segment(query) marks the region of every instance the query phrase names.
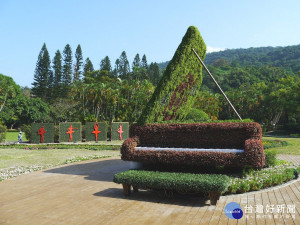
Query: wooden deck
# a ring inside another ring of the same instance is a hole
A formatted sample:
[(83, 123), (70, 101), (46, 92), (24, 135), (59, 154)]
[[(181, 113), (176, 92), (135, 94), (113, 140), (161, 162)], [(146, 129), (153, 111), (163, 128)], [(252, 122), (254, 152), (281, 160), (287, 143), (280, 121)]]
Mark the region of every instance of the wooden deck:
[[(0, 183), (0, 224), (26, 225), (43, 224), (114, 224), (200, 224), (288, 224), (300, 224), (300, 180), (294, 181), (280, 187), (258, 192), (254, 192), (247, 194), (227, 196), (222, 196), (216, 206), (210, 206), (208, 201), (198, 196), (186, 195), (179, 195), (172, 198), (164, 198), (159, 193), (151, 191), (141, 191), (129, 197), (124, 197), (121, 185), (116, 184), (112, 182), (114, 173), (129, 169), (129, 163), (121, 161), (120, 158), (109, 158), (79, 163), (23, 175)], [(233, 201), (241, 204), (244, 214), (241, 220), (228, 219), (224, 212), (225, 205)], [(263, 213), (255, 213), (257, 205), (265, 207)], [(284, 208), (282, 212), (276, 212), (277, 207)], [(287, 206), (292, 206), (287, 211)]]

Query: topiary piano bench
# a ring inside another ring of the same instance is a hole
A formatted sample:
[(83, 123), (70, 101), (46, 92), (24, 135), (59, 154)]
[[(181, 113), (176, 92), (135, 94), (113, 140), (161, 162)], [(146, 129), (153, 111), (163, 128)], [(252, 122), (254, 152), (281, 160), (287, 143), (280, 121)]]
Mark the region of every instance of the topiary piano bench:
[(235, 167), (245, 167), (262, 168), (265, 164), (265, 157), (262, 142), (262, 131), (261, 126), (257, 123), (245, 122), (239, 123), (205, 123), (183, 124), (152, 124), (140, 126), (135, 124), (130, 127), (130, 138), (124, 141), (121, 150), (121, 157), (123, 160), (143, 163), (148, 164), (156, 164), (171, 165), (212, 167), (216, 166)]
[(163, 172), (154, 171), (136, 170), (130, 170), (123, 172), (114, 175), (114, 182), (123, 185), (123, 190), (125, 195), (129, 197), (131, 190), (131, 185), (136, 193), (140, 189), (150, 189), (168, 191), (174, 191), (188, 193), (200, 193), (209, 194), (210, 200), (210, 205), (216, 205), (217, 202), (222, 193), (226, 191), (228, 187), (230, 182), (230, 178), (225, 175), (213, 174), (199, 174), (185, 173)]

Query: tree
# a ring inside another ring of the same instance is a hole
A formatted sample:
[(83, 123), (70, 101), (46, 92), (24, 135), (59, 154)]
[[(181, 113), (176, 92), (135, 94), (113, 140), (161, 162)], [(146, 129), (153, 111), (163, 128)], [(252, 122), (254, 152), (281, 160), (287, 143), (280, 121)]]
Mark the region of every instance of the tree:
[(125, 51), (124, 50), (121, 54), (120, 58), (119, 56), (118, 74), (121, 79), (129, 79), (129, 73), (130, 71), (129, 62), (127, 58), (127, 56)]
[(68, 92), (70, 84), (71, 84), (72, 80), (72, 53), (71, 46), (68, 44), (67, 44), (64, 49), (63, 54), (63, 63), (64, 61), (63, 68), (62, 78), (63, 88), (63, 95), (64, 95)]
[(140, 61), (140, 57), (139, 54), (136, 54), (136, 55), (133, 62), (132, 66), (132, 70), (134, 70), (134, 68), (139, 68), (141, 63)]
[(112, 69), (110, 60), (108, 56), (105, 57), (105, 58), (101, 60), (100, 65), (100, 70), (103, 71), (108, 71), (109, 75), (112, 71)]
[(76, 81), (80, 80), (82, 72), (81, 69), (83, 63), (83, 59), (82, 52), (80, 44), (79, 44), (76, 49), (75, 55), (75, 59), (74, 72), (73, 80)]
[(20, 88), (14, 81), (11, 77), (6, 76), (2, 74), (0, 74), (0, 112), (2, 111), (8, 99), (13, 98), (21, 92)]
[(54, 97), (61, 97), (62, 85), (62, 58), (61, 54), (59, 50), (57, 50), (55, 54), (55, 56), (53, 60), (53, 66), (54, 82), (53, 89), (54, 87), (55, 92), (53, 93)]
[(92, 63), (90, 59), (89, 60), (89, 56), (85, 61), (84, 68), (84, 77), (86, 73), (89, 72), (93, 72), (94, 70), (93, 64)]
[(47, 89), (49, 86), (49, 77), (51, 76), (50, 57), (45, 43), (44, 43), (40, 52), (38, 58), (34, 75), (34, 82), (31, 84), (33, 85), (32, 92), (36, 97), (41, 97), (44, 101), (48, 96), (47, 97), (48, 92)]
[(112, 73), (113, 75), (113, 77), (118, 77), (119, 73), (120, 60), (118, 59), (116, 59), (115, 63), (115, 67)]
[(18, 125), (18, 126), (26, 124), (30, 124), (34, 122), (48, 122), (52, 119), (49, 116), (50, 111), (49, 109), (49, 105), (43, 101), (39, 98), (29, 98), (25, 96), (21, 95), (17, 95), (15, 98), (11, 99), (7, 102), (7, 106), (3, 111), (0, 116), (4, 123), (12, 129), (14, 125)]
[(149, 78), (153, 85), (154, 83), (155, 87), (158, 83), (160, 79), (160, 71), (159, 67), (157, 63), (151, 63), (148, 70)]
[(142, 58), (141, 65), (141, 67), (146, 69), (147, 70), (148, 69), (148, 65), (146, 55), (144, 54)]

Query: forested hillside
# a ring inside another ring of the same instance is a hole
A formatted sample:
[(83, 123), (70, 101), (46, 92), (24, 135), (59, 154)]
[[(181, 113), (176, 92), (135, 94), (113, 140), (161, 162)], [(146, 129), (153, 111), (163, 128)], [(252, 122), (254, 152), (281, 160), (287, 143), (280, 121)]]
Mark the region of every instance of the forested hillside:
[[(260, 66), (267, 65), (275, 67), (281, 67), (296, 74), (300, 69), (300, 45), (294, 45), (296, 46), (278, 47), (263, 47), (243, 49), (228, 49), (223, 51), (210, 53), (207, 54), (204, 62), (207, 65), (213, 65), (221, 59), (225, 60), (230, 64), (238, 65), (243, 66)], [(169, 61), (158, 64), (161, 69), (165, 69)]]
[(275, 67), (281, 67), (292, 72), (297, 73), (300, 69), (300, 44), (295, 46), (279, 47), (262, 47), (258, 48), (238, 49), (230, 49), (223, 51), (219, 52), (215, 52), (207, 54), (205, 61), (206, 65), (213, 65), (216, 61), (220, 59), (224, 59), (230, 63), (234, 63), (243, 66), (260, 66), (267, 65)]

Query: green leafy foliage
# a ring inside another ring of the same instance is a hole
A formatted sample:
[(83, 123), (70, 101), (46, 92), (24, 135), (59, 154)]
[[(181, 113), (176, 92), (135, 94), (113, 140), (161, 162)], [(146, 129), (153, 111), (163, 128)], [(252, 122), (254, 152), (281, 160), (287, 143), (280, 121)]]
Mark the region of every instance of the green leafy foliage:
[(198, 60), (192, 51), (193, 47), (198, 54), (203, 59), (205, 58), (206, 46), (197, 28), (192, 26), (188, 28), (188, 29), (173, 57), (167, 67), (163, 76), (155, 90), (155, 91), (138, 121), (139, 124), (142, 124), (158, 122), (165, 120), (182, 119), (186, 116), (192, 106), (197, 95), (202, 82), (202, 68), (199, 64)]
[(230, 181), (229, 177), (225, 175), (211, 174), (200, 174), (182, 173), (150, 171), (140, 170), (131, 170), (115, 174), (114, 178), (114, 182), (119, 183), (136, 186), (140, 188), (150, 189), (167, 190), (173, 190), (185, 192), (196, 192), (207, 193), (210, 191), (225, 192), (227, 189)]
[(300, 49), (300, 45), (294, 45), (296, 46), (278, 47), (265, 47), (242, 49), (229, 49), (224, 51), (218, 52), (214, 52), (207, 55), (205, 62), (209, 65), (211, 65), (220, 59), (224, 59), (230, 63), (240, 64), (242, 66), (250, 66), (254, 65), (258, 66), (267, 65), (277, 67), (282, 67), (288, 70), (292, 70), (296, 74), (300, 69), (300, 61), (299, 57)]
[(261, 170), (251, 170), (247, 175), (246, 173), (244, 177), (239, 178), (235, 177), (236, 178), (232, 177), (231, 180), (227, 193), (231, 194), (238, 193), (242, 193), (250, 191), (255, 191), (263, 189), (269, 187), (273, 186), (278, 185), (291, 180), (295, 178), (295, 173), (297, 169), (295, 168), (287, 168), (289, 167), (283, 165), (279, 165), (279, 166), (272, 167)]
[(265, 155), (265, 167), (268, 167), (275, 166), (277, 161), (276, 156), (277, 155), (275, 151), (267, 150), (264, 151)]

